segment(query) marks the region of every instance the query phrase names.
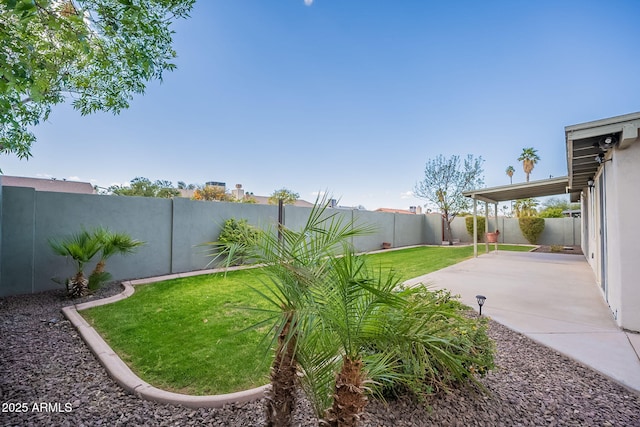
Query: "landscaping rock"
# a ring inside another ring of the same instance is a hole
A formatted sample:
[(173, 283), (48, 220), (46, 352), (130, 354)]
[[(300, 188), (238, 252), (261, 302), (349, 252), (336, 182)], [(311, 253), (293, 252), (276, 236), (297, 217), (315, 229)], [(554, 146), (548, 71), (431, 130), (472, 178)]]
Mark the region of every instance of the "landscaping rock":
[[(0, 425), (5, 426), (229, 426), (259, 426), (264, 424), (263, 401), (226, 406), (220, 409), (193, 409), (146, 401), (125, 392), (109, 377), (70, 324), (61, 314), (60, 309), (71, 303), (61, 290), (0, 299), (0, 402), (3, 406), (0, 415)], [(640, 395), (625, 388), (599, 374), (499, 324), (491, 322), (489, 334), (497, 343), (496, 369), (480, 381), (488, 393), (469, 386), (447, 392), (439, 392), (429, 397), (424, 406), (405, 396), (386, 403), (371, 399), (361, 424), (368, 427), (389, 426), (408, 427), (432, 425), (449, 426), (640, 426)], [(316, 426), (317, 422), (307, 401), (301, 398), (295, 416), (295, 426)], [(120, 292), (120, 285), (112, 284), (82, 301), (106, 297)]]

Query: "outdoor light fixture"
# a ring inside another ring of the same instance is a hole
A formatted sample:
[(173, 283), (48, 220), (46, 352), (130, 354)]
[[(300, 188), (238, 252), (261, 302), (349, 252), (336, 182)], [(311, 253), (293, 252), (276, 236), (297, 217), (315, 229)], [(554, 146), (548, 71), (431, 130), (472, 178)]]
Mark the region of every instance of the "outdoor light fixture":
[(589, 178), (587, 182), (587, 183), (589, 187), (589, 188), (593, 188), (594, 186), (594, 182), (593, 178)]
[(603, 137), (598, 143), (598, 144), (602, 150), (607, 150), (613, 147), (618, 141), (616, 136), (614, 135), (610, 135)]
[(482, 306), (484, 305), (486, 298), (485, 296), (481, 295), (476, 295), (477, 302), (479, 306), (479, 315), (482, 316)]

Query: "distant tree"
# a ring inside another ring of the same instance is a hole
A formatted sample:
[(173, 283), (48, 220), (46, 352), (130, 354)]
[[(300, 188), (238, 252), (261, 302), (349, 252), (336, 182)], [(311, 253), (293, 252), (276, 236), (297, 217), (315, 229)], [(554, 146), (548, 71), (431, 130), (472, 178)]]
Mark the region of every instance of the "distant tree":
[(171, 62), (176, 55), (172, 47), (171, 23), (180, 18), (187, 18), (195, 0), (154, 0), (138, 1), (106, 0), (6, 0), (0, 3), (0, 37), (2, 44), (0, 51), (0, 153), (12, 153), (23, 159), (31, 156), (31, 146), (36, 139), (30, 128), (47, 119), (53, 106), (70, 98), (74, 108), (84, 115), (97, 111), (108, 111), (116, 114), (127, 108), (134, 94), (144, 93), (148, 81), (161, 80), (164, 72), (173, 70), (176, 66)]
[(283, 188), (274, 191), (270, 196), (268, 202), (270, 204), (278, 204), (278, 200), (282, 199), (284, 204), (294, 204), (298, 200), (300, 196), (299, 194), (288, 189), (283, 187)]
[(171, 181), (161, 180), (156, 180), (155, 182), (151, 182), (148, 178), (142, 177), (137, 177), (132, 179), (129, 186), (119, 186), (117, 185), (109, 187), (108, 191), (113, 194), (117, 195), (128, 196), (152, 197), (165, 198), (170, 198), (179, 196), (180, 194), (179, 190), (173, 187)]
[(424, 179), (415, 185), (414, 194), (439, 209), (445, 221), (449, 243), (452, 246), (451, 223), (456, 216), (470, 208), (470, 200), (461, 193), (465, 191), (480, 187), (484, 184), (482, 162), (482, 158), (469, 155), (462, 162), (459, 156), (455, 155), (447, 159), (440, 155), (435, 158), (427, 160), (424, 171)]
[(515, 170), (513, 166), (508, 166), (506, 170), (506, 172), (507, 176), (510, 178), (510, 184), (512, 184), (512, 178), (515, 172)]
[(539, 203), (536, 199), (529, 198), (522, 199), (516, 200), (515, 204), (513, 209), (516, 217), (520, 218), (525, 217), (537, 216), (537, 207)]
[(539, 216), (545, 218), (559, 218), (564, 216), (563, 211), (580, 211), (580, 203), (571, 203), (567, 200), (563, 198), (557, 197), (553, 197), (548, 199), (542, 204), (543, 208), (539, 213)]
[(226, 193), (222, 187), (216, 186), (206, 185), (195, 189), (194, 194), (192, 198), (193, 200), (216, 201), (232, 201), (233, 199), (230, 194)]
[(522, 162), (524, 171), (526, 175), (526, 182), (529, 182), (529, 178), (530, 174), (534, 168), (535, 164), (541, 159), (537, 154), (537, 150), (531, 147), (532, 148), (524, 148), (520, 156), (517, 160)]
[(551, 208), (544, 208), (546, 209), (540, 211), (538, 215), (539, 217), (544, 218), (561, 218), (565, 215), (563, 215), (563, 211), (561, 208), (553, 207)]
[(196, 184), (187, 184), (183, 181), (178, 181), (177, 184), (177, 188), (180, 190), (194, 190), (198, 187), (197, 186)]

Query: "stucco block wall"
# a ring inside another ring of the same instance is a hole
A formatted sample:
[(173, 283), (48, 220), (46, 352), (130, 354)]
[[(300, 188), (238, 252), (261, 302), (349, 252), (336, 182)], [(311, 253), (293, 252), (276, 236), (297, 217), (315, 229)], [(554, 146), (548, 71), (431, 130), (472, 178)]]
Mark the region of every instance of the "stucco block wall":
[[(12, 277), (16, 279), (7, 282), (3, 281), (3, 294), (8, 295), (20, 291), (35, 292), (33, 274), (34, 264), (34, 232), (35, 190), (6, 187), (3, 191), (2, 216), (3, 222), (11, 226), (2, 226), (2, 255), (0, 271), (3, 277)], [(16, 206), (10, 210), (9, 206)]]
[[(53, 253), (47, 239), (67, 236), (80, 230), (103, 226), (113, 231), (124, 232), (147, 243), (132, 254), (125, 257), (116, 255), (107, 261), (107, 270), (113, 274), (114, 281), (204, 269), (211, 259), (202, 243), (216, 240), (225, 221), (230, 218), (245, 219), (251, 224), (260, 228), (274, 230), (278, 216), (278, 206), (196, 201), (180, 198), (166, 199), (41, 192), (29, 188), (3, 187), (0, 200), (0, 296), (41, 291), (63, 287), (51, 279), (57, 278), (62, 281), (74, 274), (74, 264)], [(341, 216), (345, 223), (353, 219), (358, 223), (374, 225), (376, 231), (370, 235), (355, 238), (352, 242), (358, 251), (380, 250), (382, 242), (390, 242), (395, 247), (423, 244), (440, 244), (439, 240), (433, 238), (442, 232), (431, 216), (330, 209), (325, 214)], [(312, 209), (286, 205), (284, 212), (285, 225), (295, 230), (304, 226)], [(94, 266), (95, 261), (84, 268), (88, 274)]]
[[(579, 218), (547, 218), (545, 221), (545, 228), (539, 239), (538, 244), (547, 245), (580, 246), (581, 242), (581, 223)], [(517, 218), (496, 217), (489, 217), (489, 231), (500, 230), (499, 242), (513, 244), (530, 244), (523, 235), (520, 229), (519, 223)], [(456, 217), (452, 224), (452, 228), (454, 239), (458, 239), (462, 242), (467, 243), (473, 243), (473, 236), (467, 232), (465, 218), (461, 217)], [(484, 229), (478, 229), (478, 236), (484, 235)]]
[(173, 200), (172, 240), (171, 272), (176, 273), (196, 270), (205, 268), (212, 261), (210, 247), (202, 245), (205, 243), (217, 240), (226, 220), (230, 218), (246, 219), (248, 223), (264, 230), (277, 223), (277, 206), (252, 204), (220, 203), (177, 198)]
[[(115, 280), (170, 273), (171, 246), (166, 243), (171, 241), (171, 227), (172, 209), (171, 200), (139, 197), (128, 198), (62, 193), (36, 192), (34, 258), (36, 267), (34, 271), (35, 291), (57, 287), (52, 282), (51, 277), (67, 278), (75, 271), (72, 262), (65, 262), (63, 258), (53, 253), (47, 242), (49, 238), (62, 237), (79, 231), (82, 226), (88, 230), (101, 225), (113, 231), (129, 233), (133, 238), (147, 242), (133, 254), (124, 257), (116, 255), (107, 260), (107, 270), (113, 274)], [(94, 267), (90, 264), (87, 269)]]

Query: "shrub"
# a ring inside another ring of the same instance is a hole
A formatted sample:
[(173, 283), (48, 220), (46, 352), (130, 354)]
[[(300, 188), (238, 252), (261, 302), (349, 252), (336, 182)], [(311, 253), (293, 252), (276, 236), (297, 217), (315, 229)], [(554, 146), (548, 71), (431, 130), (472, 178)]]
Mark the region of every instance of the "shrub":
[(247, 223), (246, 219), (237, 220), (233, 218), (226, 220), (217, 241), (204, 243), (213, 247), (212, 259), (209, 264), (210, 265), (219, 259), (222, 259), (227, 267), (232, 266), (245, 264), (250, 260), (253, 247), (259, 235), (259, 230)]
[[(495, 344), (487, 334), (488, 323), (487, 318), (471, 317), (467, 315), (469, 309), (447, 290), (432, 291), (423, 286), (402, 292), (410, 302), (410, 309), (398, 317), (392, 316), (389, 327), (402, 335), (408, 333), (406, 329), (407, 325), (421, 324), (420, 329), (410, 333), (416, 333), (415, 338), (409, 348), (399, 348), (397, 380), (387, 384), (384, 394), (398, 395), (407, 389), (419, 397), (438, 389), (446, 389), (453, 385), (467, 380), (476, 381), (476, 375), (483, 376), (494, 367)], [(408, 321), (407, 316), (414, 320)], [(384, 345), (394, 345), (392, 342)]]
[[(49, 239), (49, 244), (54, 252), (59, 255), (72, 259), (76, 265), (76, 271), (73, 277), (66, 279), (65, 283), (69, 296), (73, 298), (85, 296), (90, 291), (94, 291), (111, 278), (109, 273), (105, 271), (105, 261), (115, 254), (123, 254), (132, 253), (136, 248), (144, 243), (133, 239), (125, 233), (114, 233), (102, 227), (98, 227), (91, 231), (83, 229), (79, 232), (60, 239)], [(89, 278), (85, 278), (84, 271), (85, 265), (91, 261), (99, 253), (100, 258)]]
[(563, 247), (562, 245), (551, 245), (550, 250), (552, 251), (550, 252), (557, 253), (562, 252), (564, 248)]
[(564, 217), (562, 208), (558, 207), (550, 207), (545, 209), (538, 215), (542, 218), (560, 218)]
[(532, 244), (536, 244), (540, 236), (543, 231), (545, 226), (545, 222), (544, 218), (536, 217), (519, 217), (519, 225), (522, 232), (525, 238)]
[[(477, 216), (478, 241), (483, 243), (484, 239), (485, 221), (485, 217), (481, 216)], [(472, 238), (473, 236), (473, 217), (468, 215), (465, 219), (466, 227), (467, 231)]]

